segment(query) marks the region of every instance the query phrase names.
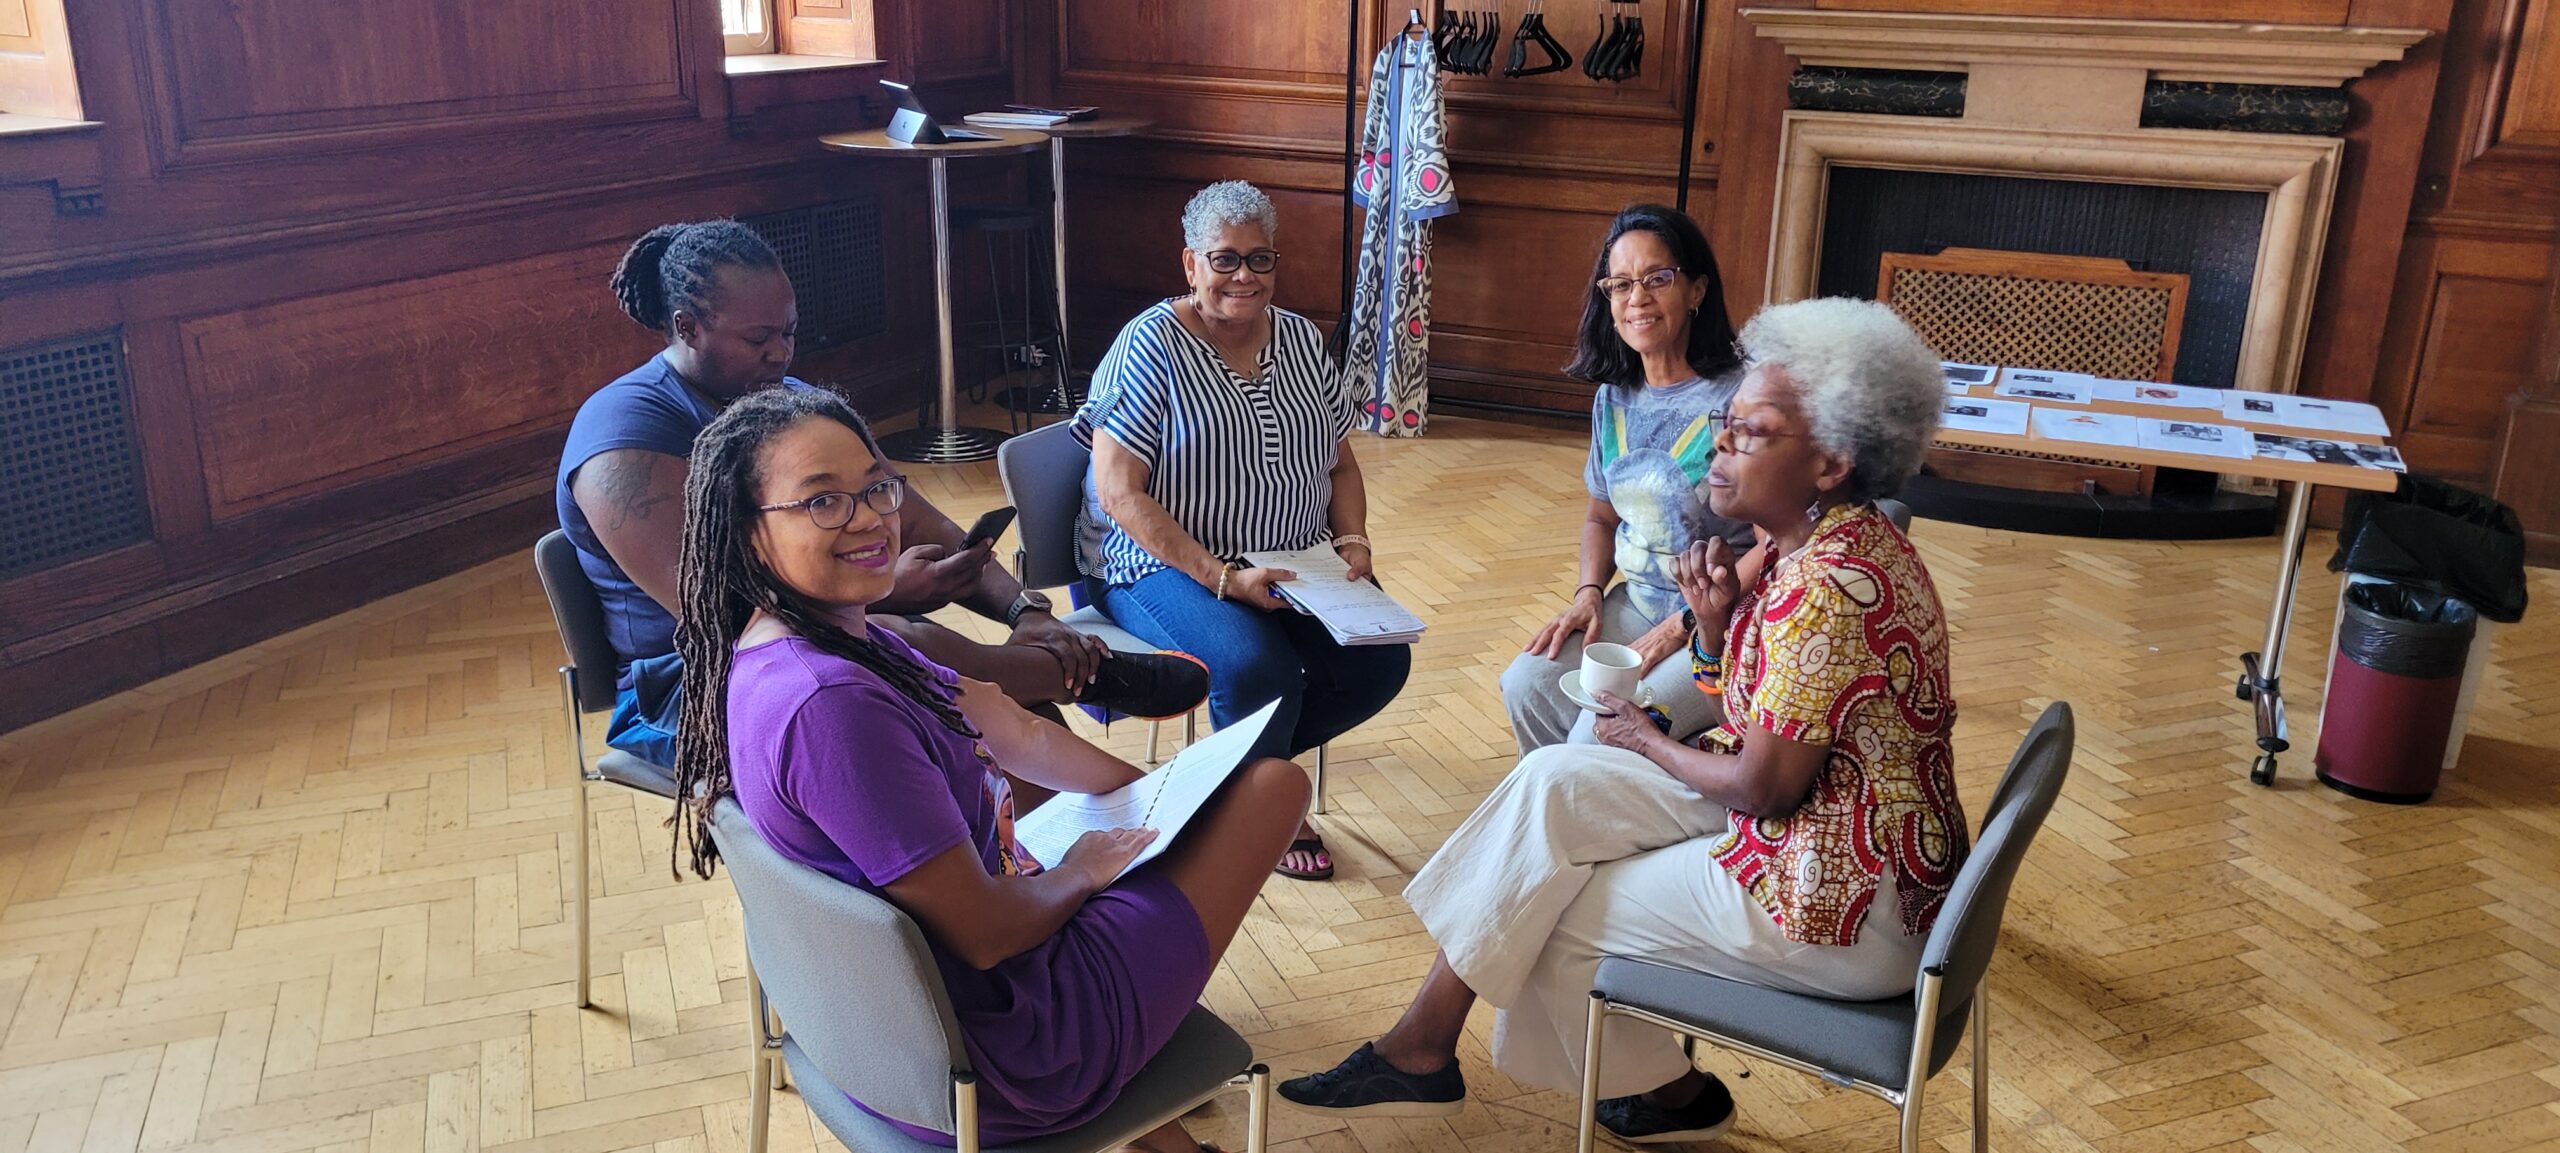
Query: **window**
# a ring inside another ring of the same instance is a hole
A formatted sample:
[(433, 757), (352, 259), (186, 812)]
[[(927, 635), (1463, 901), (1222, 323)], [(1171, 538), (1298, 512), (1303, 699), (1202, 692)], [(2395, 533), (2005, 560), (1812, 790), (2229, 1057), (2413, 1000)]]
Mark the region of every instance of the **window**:
[(776, 49), (772, 0), (719, 0), (726, 48), (728, 54), (737, 55), (771, 53)]

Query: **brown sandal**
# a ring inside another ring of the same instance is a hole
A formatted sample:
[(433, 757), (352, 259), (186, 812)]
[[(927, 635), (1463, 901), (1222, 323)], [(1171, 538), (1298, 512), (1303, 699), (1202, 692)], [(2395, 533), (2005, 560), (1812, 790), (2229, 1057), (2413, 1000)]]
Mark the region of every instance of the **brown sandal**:
[(1319, 869), (1304, 871), (1294, 871), (1286, 867), (1285, 863), (1275, 866), (1275, 872), (1279, 875), (1293, 879), (1308, 881), (1324, 881), (1333, 878), (1335, 870), (1329, 851), (1320, 837), (1309, 837), (1293, 840), (1287, 849), (1287, 853), (1303, 853), (1313, 856), (1321, 856), (1324, 862)]

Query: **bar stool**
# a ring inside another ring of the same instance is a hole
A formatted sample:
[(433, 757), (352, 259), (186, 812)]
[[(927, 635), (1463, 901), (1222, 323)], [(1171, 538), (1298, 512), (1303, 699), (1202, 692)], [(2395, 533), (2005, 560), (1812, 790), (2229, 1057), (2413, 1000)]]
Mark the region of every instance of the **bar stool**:
[[(981, 233), (986, 257), (992, 319), (966, 325), (968, 346), (993, 353), (994, 372), (970, 386), (972, 401), (984, 401), (992, 385), (1010, 382), (997, 394), (1016, 433), (1026, 430), (1028, 413), (1038, 410), (1028, 402), (1040, 393), (1046, 377), (1064, 362), (1053, 318), (1057, 309), (1043, 291), (1050, 278), (1043, 257), (1043, 209), (1029, 205), (979, 205), (954, 208), (953, 221), (955, 231)], [(1006, 301), (1008, 280), (1020, 284), (1019, 303), (1009, 310)]]

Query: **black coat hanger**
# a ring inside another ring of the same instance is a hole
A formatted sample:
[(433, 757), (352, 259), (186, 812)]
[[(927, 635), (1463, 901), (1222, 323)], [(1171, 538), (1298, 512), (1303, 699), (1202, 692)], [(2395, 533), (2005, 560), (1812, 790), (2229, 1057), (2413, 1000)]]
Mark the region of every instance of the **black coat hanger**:
[[(1543, 0), (1531, 0), (1530, 5), (1513, 37), (1509, 61), (1503, 75), (1514, 78), (1542, 75), (1567, 69), (1574, 65), (1574, 57), (1548, 32), (1543, 19)], [(1528, 49), (1534, 43), (1544, 54), (1545, 62), (1534, 67), (1527, 65)]]

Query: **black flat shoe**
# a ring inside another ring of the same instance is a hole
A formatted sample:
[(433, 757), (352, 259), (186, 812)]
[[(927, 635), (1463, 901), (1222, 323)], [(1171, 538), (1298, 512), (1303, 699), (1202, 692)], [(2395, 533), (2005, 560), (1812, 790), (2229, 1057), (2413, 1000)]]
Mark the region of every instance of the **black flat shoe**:
[(1093, 680), (1078, 695), (1074, 703), (1103, 708), (1117, 714), (1150, 721), (1181, 717), (1202, 704), (1209, 691), (1209, 672), (1204, 663), (1186, 653), (1169, 651), (1151, 654), (1115, 653), (1100, 663)]
[(1284, 1081), (1278, 1087), (1279, 1096), (1300, 1109), (1342, 1116), (1417, 1118), (1450, 1117), (1462, 1111), (1466, 1095), (1462, 1073), (1455, 1059), (1436, 1072), (1418, 1075), (1401, 1071), (1376, 1054), (1372, 1044), (1365, 1044), (1332, 1069)]
[(1594, 1110), (1600, 1124), (1619, 1139), (1636, 1144), (1647, 1144), (1712, 1140), (1725, 1135), (1732, 1128), (1736, 1110), (1729, 1092), (1716, 1077), (1708, 1073), (1706, 1085), (1690, 1103), (1677, 1109), (1664, 1109), (1643, 1095), (1603, 1099)]

